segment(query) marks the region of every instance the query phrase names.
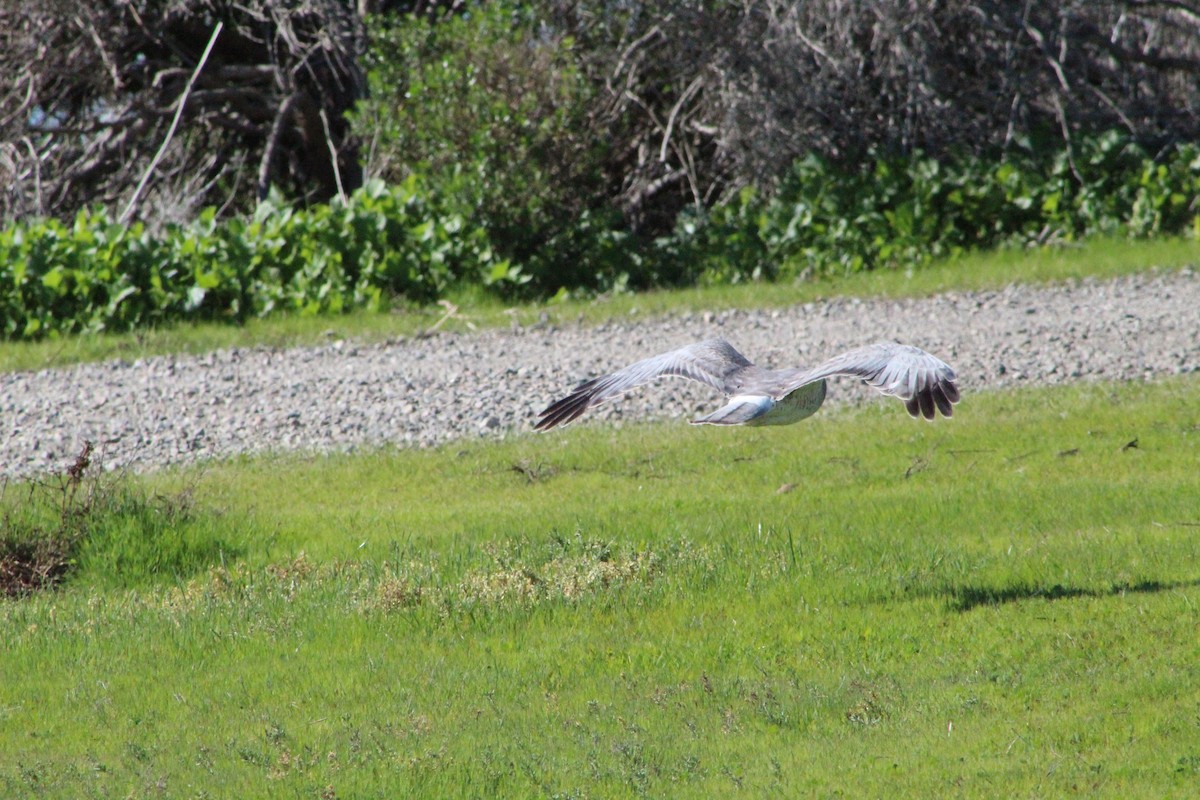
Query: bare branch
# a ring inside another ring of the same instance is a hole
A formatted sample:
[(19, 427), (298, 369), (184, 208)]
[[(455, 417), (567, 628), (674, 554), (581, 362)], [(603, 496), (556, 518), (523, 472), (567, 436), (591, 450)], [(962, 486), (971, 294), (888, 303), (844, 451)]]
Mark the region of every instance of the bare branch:
[[(344, 114), (364, 92), (358, 59), (363, 43), (361, 23), (341, 0), (178, 0), (159, 4), (144, 0), (108, 0), (82, 8), (71, 0), (0, 0), (0, 143), (16, 143), (29, 136), (39, 163), (41, 185), (36, 185), (27, 147), (8, 150), (19, 160), (13, 184), (0, 195), (0, 217), (26, 213), (32, 208), (65, 217), (95, 202), (121, 202), (116, 212), (133, 214), (190, 213), (206, 203), (243, 211), (253, 203), (255, 172), (274, 123), (274, 112), (290, 92), (300, 89), (316, 100), (308, 131), (294, 129), (300, 118), (288, 119), (275, 147), (276, 180), (288, 195), (324, 200), (338, 191), (318, 110), (326, 112), (330, 138), (343, 159), (356, 157)], [(216, 23), (225, 26), (198, 75), (195, 70)], [(341, 166), (344, 191), (353, 190), (362, 179)], [(220, 165), (212, 166), (213, 153), (226, 154)], [(229, 186), (240, 186), (241, 196), (229, 197)], [(9, 15), (14, 6), (22, 9), (15, 22)], [(243, 179), (235, 173), (238, 169), (251, 170)]]
[(327, 116), (324, 109), (320, 108), (318, 111), (322, 124), (325, 136), (325, 141), (328, 147), (330, 156), (330, 163), (333, 169), (339, 199), (346, 202), (346, 194), (342, 181), (340, 168), (338, 162), (338, 156), (337, 149), (333, 141)]
[(667, 158), (667, 150), (671, 137), (677, 115), (682, 108), (703, 85), (703, 75), (697, 75), (681, 95), (669, 113), (661, 144), (659, 160), (665, 162)]
[(283, 131), (289, 118), (302, 98), (300, 92), (292, 92), (280, 105), (259, 165), (257, 188), (257, 195), (260, 202), (266, 199), (270, 189), (270, 173), (271, 165), (275, 157)]
[(188, 97), (197, 78), (204, 66), (223, 27), (223, 22), (218, 22), (215, 26), (201, 57), (184, 90), (179, 99), (177, 109), (166, 136), (161, 146), (152, 159), (150, 164), (134, 191), (120, 219), (123, 223), (128, 222), (132, 215), (140, 195), (151, 175), (161, 159), (175, 132)]

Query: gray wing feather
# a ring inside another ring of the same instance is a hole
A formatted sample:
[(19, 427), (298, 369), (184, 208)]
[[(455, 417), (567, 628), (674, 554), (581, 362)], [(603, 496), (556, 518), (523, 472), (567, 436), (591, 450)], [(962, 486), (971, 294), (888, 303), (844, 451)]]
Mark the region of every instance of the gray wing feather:
[(960, 398), (954, 371), (949, 365), (925, 351), (913, 346), (884, 342), (854, 349), (837, 356), (793, 379), (785, 388), (785, 394), (812, 382), (837, 375), (856, 376), (885, 395), (895, 396), (903, 400), (910, 415), (933, 419), (939, 410), (946, 417), (952, 416), (953, 406)]
[(535, 429), (545, 430), (573, 421), (589, 408), (619, 396), (629, 390), (662, 376), (677, 376), (701, 382), (727, 393), (727, 383), (729, 376), (752, 364), (724, 339), (713, 339), (687, 346), (639, 361), (616, 372), (593, 379), (581, 384), (565, 397), (553, 403), (540, 413)]

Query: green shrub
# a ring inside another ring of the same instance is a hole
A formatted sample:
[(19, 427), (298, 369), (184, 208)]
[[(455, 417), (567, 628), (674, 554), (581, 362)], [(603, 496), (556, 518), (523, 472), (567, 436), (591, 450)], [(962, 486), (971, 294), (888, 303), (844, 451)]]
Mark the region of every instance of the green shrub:
[(750, 190), (700, 216), (682, 219), (670, 250), (685, 254), (698, 268), (697, 280), (716, 282), (855, 272), (875, 268), (906, 267), (976, 249), (1015, 244), (1074, 241), (1092, 234), (1146, 236), (1188, 233), (1200, 213), (1200, 147), (1191, 144), (1172, 147), (1157, 159), (1126, 137), (1113, 133), (1079, 140), (1073, 152), (1033, 149), (1016, 150), (992, 161), (972, 156), (939, 161), (922, 155), (900, 158), (877, 156), (849, 168), (812, 155), (799, 161), (769, 200)]
[(575, 64), (572, 39), (546, 34), (525, 3), (498, 2), (469, 5), (464, 13), (432, 19), (423, 15), (402, 15), (375, 19), (367, 62), (370, 94), (351, 118), (357, 132), (369, 145), (368, 172), (395, 183), (417, 174), (458, 212), (482, 228), (502, 258), (521, 265), (528, 294), (552, 293), (562, 286), (601, 288), (611, 283), (611, 267), (604, 262), (614, 243), (608, 234), (619, 228), (607, 208), (603, 186), (604, 140), (589, 133), (588, 111), (592, 89)]
[[(1122, 135), (1078, 139), (1072, 153), (1025, 148), (997, 160), (876, 157), (851, 168), (811, 156), (796, 163), (772, 197), (750, 189), (706, 211), (681, 214), (671, 234), (649, 241), (631, 234), (614, 211), (582, 209), (564, 225), (540, 229), (541, 244), (519, 260), (507, 256), (495, 238), (504, 236), (493, 213), (464, 203), (454, 181), (429, 183), (415, 173), (391, 187), (373, 180), (346, 200), (297, 210), (275, 201), (264, 202), (251, 216), (219, 222), (209, 210), (192, 223), (151, 233), (140, 225), (122, 226), (100, 211), (81, 212), (70, 225), (52, 219), (21, 223), (0, 231), (0, 330), (7, 339), (29, 339), (65, 333), (131, 329), (193, 319), (239, 320), (280, 311), (309, 314), (385, 308), (397, 298), (420, 303), (434, 302), (452, 285), (477, 285), (502, 296), (549, 296), (563, 290), (586, 292), (802, 277), (911, 266), (974, 249), (1078, 239), (1095, 234), (1139, 236), (1195, 234), (1200, 221), (1200, 145), (1177, 145), (1155, 157)], [(525, 202), (541, 207), (542, 200), (525, 195), (512, 198), (514, 220)]]
[(523, 280), (518, 270), (494, 254), (486, 231), (444, 205), (414, 176), (391, 188), (375, 180), (345, 200), (298, 211), (274, 201), (263, 202), (251, 217), (218, 222), (210, 209), (189, 226), (172, 225), (153, 235), (138, 224), (122, 227), (100, 211), (81, 212), (70, 227), (54, 219), (18, 224), (0, 232), (0, 321), (5, 338), (28, 339), (57, 334), (132, 329), (188, 319), (238, 319), (285, 310), (305, 314), (337, 312), (359, 307), (384, 308), (397, 296), (416, 302), (433, 302), (453, 283), (463, 281), (498, 287)]

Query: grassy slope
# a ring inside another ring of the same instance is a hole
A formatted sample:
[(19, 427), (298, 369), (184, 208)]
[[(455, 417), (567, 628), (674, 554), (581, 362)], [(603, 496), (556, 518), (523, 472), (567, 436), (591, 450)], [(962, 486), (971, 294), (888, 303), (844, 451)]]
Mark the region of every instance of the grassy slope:
[[(835, 296), (918, 296), (942, 291), (1001, 287), (1014, 282), (1050, 282), (1089, 276), (1104, 278), (1153, 268), (1173, 269), (1200, 264), (1200, 241), (1178, 239), (1143, 242), (1097, 240), (1076, 246), (1027, 251), (1012, 250), (970, 255), (911, 272), (883, 271), (794, 284), (755, 284), (623, 295), (599, 299), (505, 307), (492, 298), (469, 295), (454, 297), (460, 311), (440, 324), (442, 331), (513, 324), (514, 320), (527, 324), (543, 318), (558, 322), (580, 319), (594, 321), (626, 316), (741, 307), (775, 307)], [(251, 321), (244, 327), (212, 324), (176, 327), (121, 335), (92, 335), (35, 343), (0, 342), (0, 372), (54, 366), (117, 357), (129, 359), (174, 352), (201, 352), (233, 346), (308, 344), (346, 336), (369, 342), (418, 333), (437, 325), (446, 312), (441, 306), (392, 314), (355, 313), (339, 317), (293, 317)]]
[(1194, 378), (1149, 385), (1095, 386), (966, 397), (954, 421), (933, 425), (911, 421), (894, 402), (823, 415), (793, 428), (720, 430), (671, 425), (576, 429), (501, 443), (346, 457), (251, 460), (149, 478), (156, 490), (196, 481), (197, 497), (223, 510), (195, 523), (246, 549), (243, 564), (176, 582), (109, 588), (113, 576), (87, 571), (64, 592), (0, 605), (5, 677), (0, 684), (0, 794), (7, 796), (373, 796), (711, 796), (740, 789), (754, 795), (1185, 797), (1200, 788), (1200, 514), (1200, 386)]

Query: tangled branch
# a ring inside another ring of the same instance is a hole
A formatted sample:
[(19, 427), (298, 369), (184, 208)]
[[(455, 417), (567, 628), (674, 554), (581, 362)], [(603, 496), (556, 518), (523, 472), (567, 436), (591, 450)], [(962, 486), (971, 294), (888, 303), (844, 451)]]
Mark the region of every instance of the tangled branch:
[[(271, 184), (306, 202), (324, 200), (337, 193), (339, 179), (352, 189), (359, 184), (357, 145), (342, 115), (364, 91), (358, 59), (365, 43), (358, 15), (338, 0), (188, 0), (167, 5), (149, 0), (108, 0), (83, 6), (64, 0), (48, 0), (39, 6), (18, 0), (0, 0), (0, 154), (0, 167), (10, 179), (0, 199), (0, 216), (67, 215), (88, 204), (122, 205), (130, 217), (136, 212), (155, 220), (189, 217), (204, 205), (246, 209)], [(210, 43), (214, 25), (225, 31)]]

